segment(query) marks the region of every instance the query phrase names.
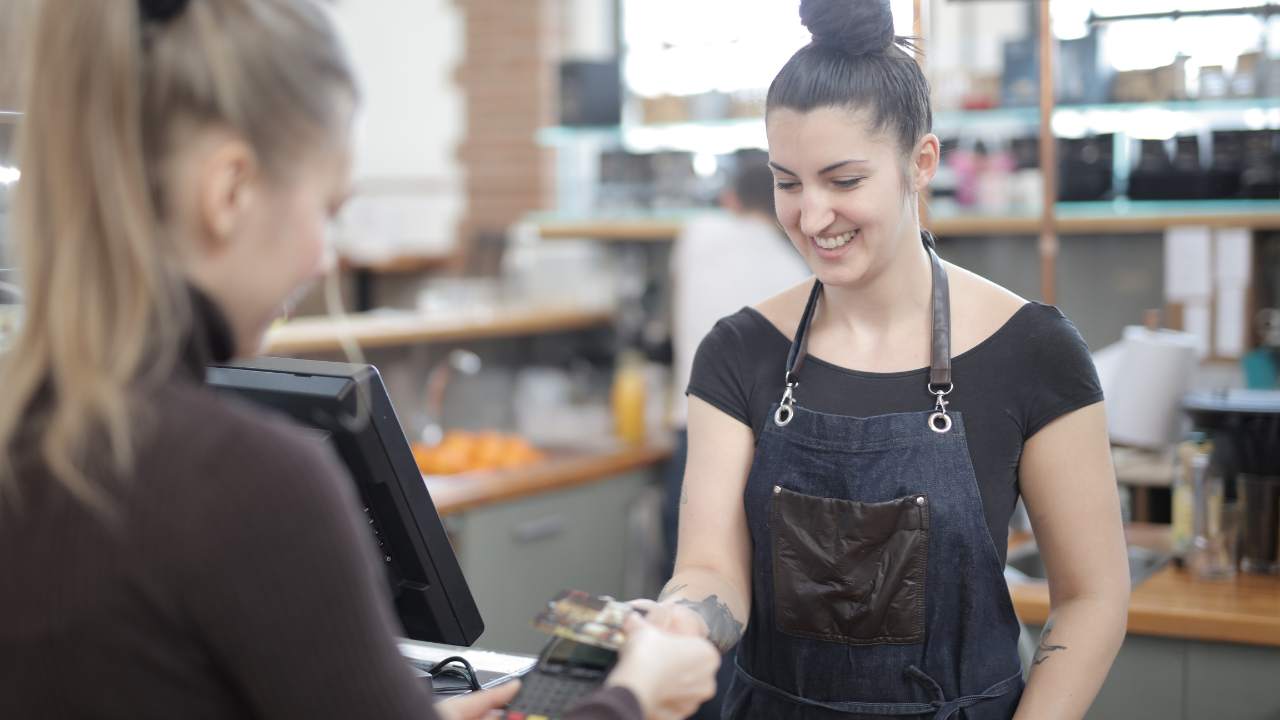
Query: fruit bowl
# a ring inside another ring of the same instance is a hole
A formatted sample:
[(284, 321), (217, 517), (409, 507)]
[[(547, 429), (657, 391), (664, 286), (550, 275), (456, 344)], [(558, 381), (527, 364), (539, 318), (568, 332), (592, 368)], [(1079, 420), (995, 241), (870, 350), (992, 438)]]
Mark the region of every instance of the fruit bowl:
[(490, 431), (475, 432), (455, 430), (446, 432), (440, 442), (434, 446), (415, 441), (411, 446), (419, 470), (425, 475), (455, 475), (463, 473), (521, 468), (539, 463), (546, 459), (546, 453), (536, 448), (525, 439), (519, 436)]

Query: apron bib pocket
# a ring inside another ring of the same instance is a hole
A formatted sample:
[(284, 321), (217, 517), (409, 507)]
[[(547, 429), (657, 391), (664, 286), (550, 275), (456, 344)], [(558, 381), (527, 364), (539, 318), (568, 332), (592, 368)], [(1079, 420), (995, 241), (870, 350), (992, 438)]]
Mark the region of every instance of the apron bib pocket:
[(770, 519), (773, 542), (773, 588), (777, 626), (782, 632), (802, 637), (859, 645), (919, 643), (924, 639), (925, 579), (928, 556), (929, 508), (926, 496), (920, 493), (885, 502), (867, 502), (810, 496), (774, 486)]

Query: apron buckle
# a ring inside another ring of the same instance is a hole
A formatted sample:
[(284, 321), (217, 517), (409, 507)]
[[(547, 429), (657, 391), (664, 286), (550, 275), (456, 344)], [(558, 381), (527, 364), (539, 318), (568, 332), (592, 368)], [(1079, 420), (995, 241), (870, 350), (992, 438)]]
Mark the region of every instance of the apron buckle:
[(948, 403), (945, 398), (952, 390), (954, 386), (951, 382), (943, 389), (935, 389), (931, 382), (928, 387), (930, 393), (936, 396), (935, 411), (929, 417), (928, 422), (930, 429), (936, 433), (943, 434), (949, 432), (952, 426), (952, 421), (946, 410)]
[(794, 389), (798, 384), (798, 382), (787, 382), (783, 397), (779, 406), (774, 415), (775, 424), (780, 427), (784, 427), (791, 422), (795, 415), (794, 408), (795, 402), (794, 393)]

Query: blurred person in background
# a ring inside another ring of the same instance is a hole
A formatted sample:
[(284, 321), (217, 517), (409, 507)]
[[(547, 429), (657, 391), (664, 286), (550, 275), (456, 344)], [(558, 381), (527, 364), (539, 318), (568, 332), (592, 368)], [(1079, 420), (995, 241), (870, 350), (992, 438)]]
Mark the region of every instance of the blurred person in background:
[[(687, 453), (687, 422), (688, 402), (686, 391), (697, 346), (721, 318), (774, 295), (810, 277), (810, 271), (778, 225), (775, 213), (773, 176), (763, 151), (742, 151), (736, 154), (731, 181), (719, 197), (722, 212), (704, 214), (690, 220), (675, 239), (671, 256), (674, 395), (672, 400), (673, 454), (665, 473), (665, 492), (662, 521), (666, 544), (668, 576), (675, 565), (678, 507)], [(723, 693), (732, 674), (731, 662), (725, 661), (718, 675), (717, 696), (702, 707), (696, 718), (718, 718)]]
[[(0, 371), (0, 718), (23, 718), (480, 718), (511, 700), (519, 683), (434, 705), (396, 646), (398, 626), (380, 564), (347, 472), (332, 452), (283, 419), (215, 394), (203, 384), (205, 365), (256, 353), (272, 320), (325, 269), (325, 228), (349, 194), (350, 129), (357, 98), (352, 73), (323, 8), (310, 0), (42, 0), (32, 36), (13, 230), (25, 300), (25, 318)], [(680, 718), (710, 696), (718, 655), (706, 640), (665, 634), (633, 616), (627, 643), (606, 686), (569, 713), (569, 718)]]

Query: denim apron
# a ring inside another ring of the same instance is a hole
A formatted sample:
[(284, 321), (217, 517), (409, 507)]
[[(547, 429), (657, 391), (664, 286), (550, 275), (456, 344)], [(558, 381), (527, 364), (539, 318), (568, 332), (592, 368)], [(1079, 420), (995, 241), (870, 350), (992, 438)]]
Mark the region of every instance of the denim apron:
[(1024, 689), (1017, 647), (1019, 627), (987, 523), (970, 457), (961, 413), (947, 410), (951, 390), (949, 297), (946, 274), (926, 232), (924, 237), (932, 268), (932, 358), (928, 383), (922, 383), (922, 406), (932, 397), (933, 409), (863, 418), (816, 413), (803, 407), (800, 380), (809, 325), (823, 289), (816, 281), (790, 349), (782, 395), (760, 435), (744, 498), (753, 547), (752, 603), (749, 622), (738, 648), (736, 672), (727, 695), (723, 717), (811, 720), (914, 716), (935, 718), (1011, 718)]

